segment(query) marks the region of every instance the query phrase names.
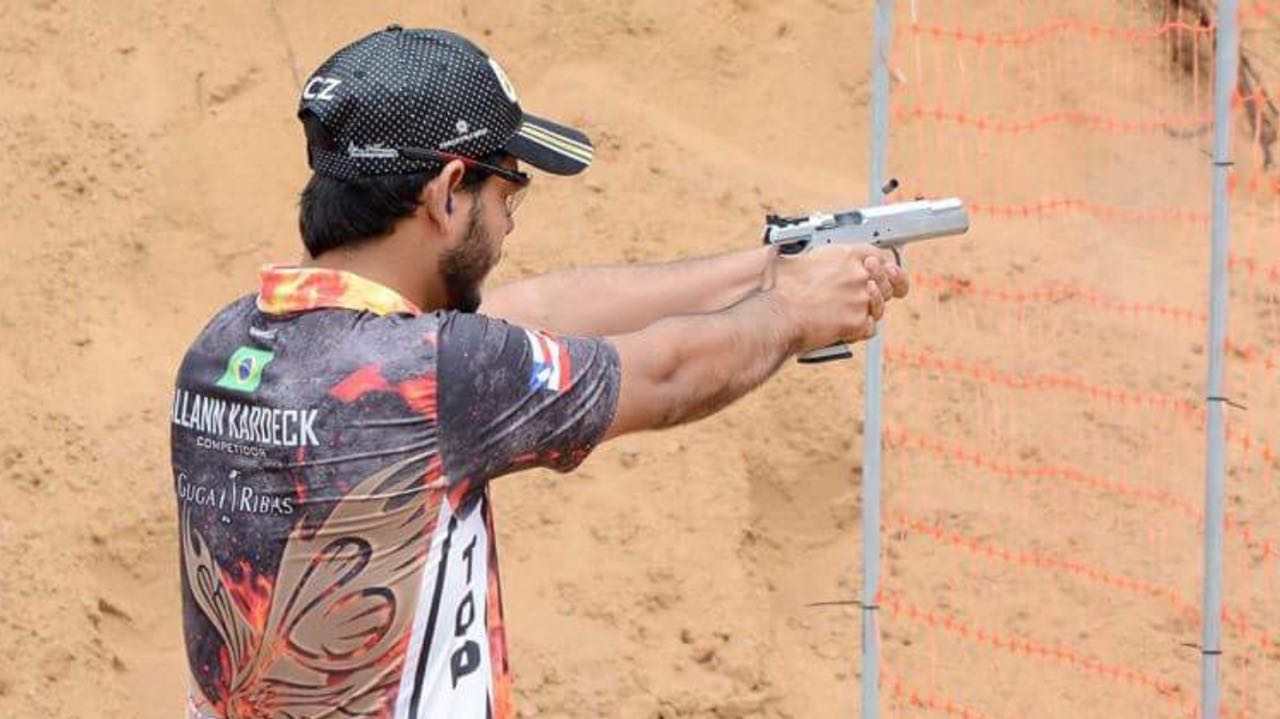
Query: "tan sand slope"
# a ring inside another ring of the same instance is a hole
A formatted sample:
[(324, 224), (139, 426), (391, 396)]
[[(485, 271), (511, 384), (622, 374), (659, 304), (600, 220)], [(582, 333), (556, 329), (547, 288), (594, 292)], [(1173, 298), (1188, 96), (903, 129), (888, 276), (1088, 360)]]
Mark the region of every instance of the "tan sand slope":
[[(859, 203), (865, 198), (870, 2), (793, 0), (306, 3), (295, 0), (204, 3), (11, 1), (0, 4), (0, 193), (0, 373), (6, 409), (0, 422), (0, 717), (178, 717), (184, 689), (166, 419), (172, 374), (186, 344), (216, 308), (251, 289), (260, 263), (296, 257), (295, 194), (306, 178), (301, 134), (293, 117), (297, 84), (331, 49), (388, 22), (456, 28), (500, 56), (529, 108), (585, 126), (598, 144), (597, 165), (579, 180), (541, 179), (521, 213), (499, 281), (568, 265), (671, 259), (753, 245), (765, 212)], [(944, 121), (896, 119), (890, 164), (910, 190), (963, 195), (980, 206), (969, 238), (915, 251), (916, 293), (892, 312), (884, 629), (887, 716), (1190, 716), (1198, 684), (1198, 633), (1201, 434), (1195, 414), (1203, 380), (1206, 229), (1195, 223), (1096, 207), (1208, 212), (1207, 137), (1062, 124), (1020, 133), (987, 132)], [(501, 481), (496, 500), (518, 702), (525, 717), (850, 717), (857, 711), (857, 621), (852, 608), (806, 605), (857, 596), (861, 360), (817, 370), (792, 366), (737, 408), (689, 428), (615, 441), (569, 477), (536, 472)], [(899, 2), (895, 97), (900, 107), (935, 106), (1018, 119), (1069, 109), (1133, 119), (1204, 113), (1207, 87), (1170, 67), (1162, 42), (1116, 43), (1081, 26), (1157, 28), (1162, 16), (1139, 2)], [(1261, 269), (1234, 273), (1231, 390), (1250, 410), (1234, 414), (1227, 599), (1236, 619), (1227, 635), (1228, 699), (1237, 716), (1273, 716), (1280, 703), (1280, 611), (1276, 597), (1280, 465), (1260, 448), (1280, 446), (1280, 326), (1274, 265), (1280, 258), (1275, 198), (1239, 193), (1236, 252)], [(988, 30), (1045, 27), (1065, 16), (1081, 22), (1037, 43), (980, 46), (907, 29), (917, 22)], [(1041, 211), (1009, 218), (1004, 209), (1038, 203)], [(1257, 172), (1256, 157), (1242, 151), (1240, 173)], [(1093, 204), (1045, 205), (1068, 196)]]

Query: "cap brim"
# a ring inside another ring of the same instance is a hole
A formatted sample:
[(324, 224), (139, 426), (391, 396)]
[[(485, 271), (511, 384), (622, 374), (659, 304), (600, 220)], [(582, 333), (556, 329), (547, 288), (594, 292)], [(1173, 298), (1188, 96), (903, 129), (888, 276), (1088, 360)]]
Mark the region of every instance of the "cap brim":
[(558, 175), (573, 175), (581, 172), (591, 165), (593, 154), (593, 147), (589, 138), (583, 132), (526, 113), (516, 133), (507, 143), (503, 150), (519, 159), (541, 170)]

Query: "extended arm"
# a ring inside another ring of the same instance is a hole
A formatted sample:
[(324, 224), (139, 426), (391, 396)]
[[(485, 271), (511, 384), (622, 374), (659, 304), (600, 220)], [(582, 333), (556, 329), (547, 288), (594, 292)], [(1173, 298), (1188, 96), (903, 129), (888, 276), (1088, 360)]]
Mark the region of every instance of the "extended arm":
[(475, 313), (442, 313), (436, 333), (437, 368), (435, 401), (439, 444), (445, 473), (455, 485), (479, 482), (536, 465), (566, 471), (576, 466), (603, 438), (690, 422), (719, 410), (766, 380), (788, 356), (842, 339), (852, 341), (869, 336), (888, 299), (906, 294), (905, 277), (884, 265), (869, 247), (829, 246), (793, 258), (774, 257), (762, 272), (763, 288), (717, 312), (664, 318), (641, 330), (604, 337), (565, 337), (516, 326)]
[(633, 431), (666, 427), (698, 419), (717, 411), (761, 384), (792, 354), (821, 347), (837, 340), (862, 340), (870, 336), (888, 298), (907, 294), (906, 278), (895, 268), (885, 268), (872, 249), (864, 247), (828, 246), (794, 258), (776, 258), (768, 289), (758, 291), (732, 306), (715, 313), (667, 318), (636, 332), (610, 338), (621, 361), (621, 385), (616, 413), (605, 437), (612, 437)]
[(606, 438), (637, 430), (662, 428), (696, 420), (711, 414), (752, 390), (772, 375), (787, 357), (799, 350), (801, 329), (773, 294), (761, 291), (718, 313), (666, 318), (639, 332), (611, 338), (623, 367), (618, 409)]
[(770, 256), (770, 247), (759, 247), (723, 255), (658, 264), (600, 267), (561, 270), (495, 288), (488, 293), (479, 312), (519, 325), (546, 330), (565, 335), (618, 335), (639, 330), (663, 318), (678, 315), (715, 312), (738, 302), (759, 288)]

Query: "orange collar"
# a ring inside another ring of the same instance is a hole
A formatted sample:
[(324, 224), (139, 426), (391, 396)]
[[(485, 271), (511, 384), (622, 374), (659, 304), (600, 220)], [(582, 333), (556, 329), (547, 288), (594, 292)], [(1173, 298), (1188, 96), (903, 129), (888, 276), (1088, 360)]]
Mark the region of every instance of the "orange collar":
[(340, 308), (371, 312), (379, 315), (398, 314), (418, 315), (423, 313), (418, 307), (391, 288), (353, 273), (337, 270), (279, 265), (267, 265), (262, 268), (257, 306), (260, 311), (270, 314), (283, 314), (325, 308)]

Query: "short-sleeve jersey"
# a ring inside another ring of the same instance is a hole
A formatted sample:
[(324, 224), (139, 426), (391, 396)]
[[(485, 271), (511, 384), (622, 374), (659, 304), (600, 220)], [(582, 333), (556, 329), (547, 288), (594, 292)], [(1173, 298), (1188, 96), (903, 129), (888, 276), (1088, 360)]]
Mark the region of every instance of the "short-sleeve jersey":
[(220, 312), (193, 343), (179, 370), (171, 413), (171, 451), (179, 518), (184, 632), (190, 671), (188, 719), (360, 717), (396, 719), (514, 718), (488, 479), (535, 465), (569, 471), (602, 439), (616, 406), (619, 383), (618, 355), (604, 340), (557, 337), (473, 314), (420, 311), (393, 290), (353, 274), (319, 269), (268, 267), (258, 294), (240, 299)]

